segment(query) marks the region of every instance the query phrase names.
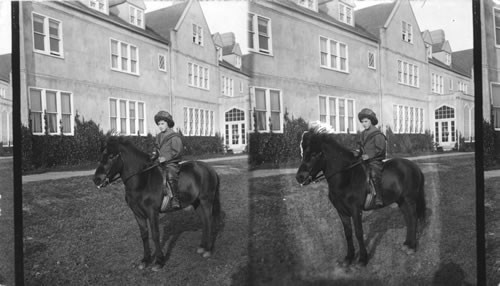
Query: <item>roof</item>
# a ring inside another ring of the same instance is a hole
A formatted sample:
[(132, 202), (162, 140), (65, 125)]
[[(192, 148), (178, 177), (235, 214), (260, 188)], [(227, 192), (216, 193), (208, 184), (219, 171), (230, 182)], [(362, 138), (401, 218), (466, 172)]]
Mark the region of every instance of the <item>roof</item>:
[(0, 80), (7, 81), (5, 82), (10, 82), (10, 75), (12, 68), (11, 62), (12, 62), (11, 58), (11, 54), (2, 54), (4, 55), (0, 55)]
[(62, 1), (57, 3), (68, 6), (72, 8), (91, 15), (98, 18), (115, 24), (124, 27), (137, 33), (142, 35), (164, 43), (169, 44), (169, 41), (159, 35), (147, 27), (146, 29), (142, 29), (136, 26), (131, 24), (115, 15), (111, 13), (108, 15), (102, 13), (89, 7), (82, 3), (78, 1)]
[[(448, 65), (434, 58), (429, 58), (429, 63), (442, 68), (453, 72), (461, 75), (467, 77), (471, 78), (472, 77), (471, 73), (471, 69), (467, 70), (465, 66), (461, 66), (461, 62), (455, 64), (452, 57), (452, 62), (451, 66)], [(471, 54), (472, 56), (472, 51)]]
[(452, 66), (457, 70), (459, 70), (471, 77), (472, 70), (474, 63), (474, 54), (473, 49), (467, 49), (469, 50), (465, 50), (454, 52), (451, 54), (452, 58)]
[[(316, 12), (304, 7), (299, 5), (293, 1), (287, 0), (273, 0), (272, 2), (278, 4), (283, 7), (304, 14), (308, 16), (328, 23), (338, 27), (342, 29), (350, 31), (358, 35), (371, 40), (375, 41), (379, 40), (371, 34), (367, 32), (364, 28), (357, 25), (354, 27), (338, 20), (328, 15), (324, 12), (320, 10), (320, 12)], [(258, 2), (252, 2), (257, 4)]]
[(219, 62), (219, 65), (226, 68), (244, 75), (247, 76), (251, 76), (249, 75), (251, 74), (247, 73), (247, 69), (243, 69), (243, 65), (242, 64), (242, 69), (239, 69), (228, 62), (224, 60), (223, 60)]
[(377, 39), (380, 40), (380, 29), (384, 26), (392, 12), (396, 3), (396, 1), (390, 3), (386, 3), (370, 6), (359, 10), (355, 10), (355, 23), (363, 28)]
[(146, 21), (146, 25), (152, 29), (157, 33), (169, 41), (170, 41), (170, 31), (175, 29), (176, 26), (184, 12), (184, 11), (189, 3), (189, 0), (181, 3), (175, 4), (171, 6), (147, 13), (145, 17)]

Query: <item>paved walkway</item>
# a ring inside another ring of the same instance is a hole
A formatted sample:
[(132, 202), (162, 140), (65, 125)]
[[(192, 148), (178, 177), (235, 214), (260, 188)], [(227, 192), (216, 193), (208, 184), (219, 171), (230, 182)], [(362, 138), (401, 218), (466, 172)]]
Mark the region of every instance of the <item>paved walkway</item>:
[[(23, 183), (40, 181), (49, 180), (54, 180), (72, 177), (90, 176), (94, 174), (95, 170), (86, 170), (84, 171), (72, 171), (52, 172), (44, 173), (40, 174), (26, 175), (22, 177)], [(247, 159), (247, 155), (239, 155), (241, 156), (224, 157), (216, 158), (201, 160), (199, 161), (210, 162), (227, 161), (232, 160), (236, 160)]]

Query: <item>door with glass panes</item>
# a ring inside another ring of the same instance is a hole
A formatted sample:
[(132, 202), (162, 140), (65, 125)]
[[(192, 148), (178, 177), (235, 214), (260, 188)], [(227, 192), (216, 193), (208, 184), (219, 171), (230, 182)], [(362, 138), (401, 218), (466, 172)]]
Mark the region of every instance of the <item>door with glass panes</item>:
[(247, 136), (246, 135), (245, 115), (244, 111), (236, 108), (233, 108), (225, 113), (224, 143), (227, 147), (229, 149), (233, 150), (233, 152), (237, 153), (241, 152), (245, 149)]
[(445, 105), (435, 110), (435, 141), (440, 146), (446, 149), (450, 149), (454, 147), (456, 140), (456, 132), (455, 109)]

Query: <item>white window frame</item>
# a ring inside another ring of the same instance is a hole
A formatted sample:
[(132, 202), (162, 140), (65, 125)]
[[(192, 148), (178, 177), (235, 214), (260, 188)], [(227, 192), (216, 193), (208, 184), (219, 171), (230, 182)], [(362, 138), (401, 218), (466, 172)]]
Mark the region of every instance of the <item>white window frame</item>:
[[(352, 134), (356, 133), (357, 127), (357, 123), (355, 117), (356, 103), (355, 99), (351, 98), (333, 96), (323, 95), (318, 95), (318, 113), (320, 122), (322, 122), (331, 125), (330, 117), (335, 116), (335, 126), (330, 126), (334, 129), (335, 133), (342, 133), (346, 134), (349, 130), (349, 133)], [(340, 101), (344, 101), (344, 129), (341, 131), (340, 124)], [(325, 120), (321, 120), (321, 99), (324, 99), (325, 103)], [(330, 100), (335, 100), (335, 111), (330, 110)], [(349, 102), (353, 103), (352, 104), (352, 113), (349, 117), (349, 109), (348, 111)], [(352, 131), (349, 127), (349, 120), (352, 124)]]
[[(424, 127), (425, 125), (425, 112), (424, 108), (412, 106), (397, 104), (393, 104), (393, 125), (392, 131), (396, 134), (421, 134), (425, 133)], [(400, 125), (403, 129), (401, 131)], [(408, 121), (405, 119), (408, 118)], [(410, 114), (413, 113), (413, 115)]]
[(451, 77), (449, 80), (449, 90), (452, 91), (453, 91), (453, 80)]
[[(500, 94), (500, 82), (491, 82), (490, 85), (490, 94), (492, 111), (492, 115), (494, 114), (493, 111), (499, 110), (499, 117), (500, 115), (500, 103), (497, 105), (495, 105), (495, 103), (493, 99), (494, 96), (497, 96), (493, 93), (494, 91), (494, 85), (497, 89), (498, 88)], [(500, 131), (500, 118), (496, 118), (495, 116), (492, 123), (493, 127), (496, 131)], [(499, 123), (499, 125), (495, 127), (496, 121), (495, 121), (496, 119)]]
[(197, 24), (193, 23), (192, 24), (192, 29), (193, 27), (192, 36), (192, 43), (200, 46), (204, 46), (204, 39), (203, 35), (204, 31), (203, 27)]
[[(500, 14), (500, 8), (496, 7), (492, 7), (493, 18), (492, 16), (493, 21), (492, 21), (495, 40), (495, 46), (496, 48), (500, 48), (500, 38), (497, 38), (497, 30), (500, 35), (500, 23), (496, 23), (495, 18), (496, 20), (495, 13), (499, 13)], [(500, 17), (500, 15), (498, 16)]]
[[(39, 90), (41, 95), (41, 131), (39, 132), (32, 130), (34, 135), (45, 135), (45, 123), (44, 116), (46, 112), (47, 106), (47, 100), (46, 95), (47, 91), (56, 93), (56, 107), (57, 111), (56, 120), (56, 129), (54, 133), (49, 131), (49, 135), (57, 135), (61, 134), (60, 130), (61, 126), (62, 115), (61, 94), (69, 94), (70, 98), (70, 112), (71, 112), (69, 120), (70, 122), (70, 132), (63, 130), (63, 134), (73, 136), (75, 127), (74, 120), (75, 113), (74, 110), (74, 99), (73, 92), (35, 87), (28, 87), (29, 95), (29, 107), (31, 111), (31, 90)], [(28, 119), (31, 120), (31, 118)]]
[[(280, 112), (279, 116), (280, 120), (279, 129), (271, 131), (274, 133), (283, 133), (283, 125), (284, 121), (283, 116), (284, 112), (283, 105), (283, 92), (281, 89), (264, 87), (258, 86), (251, 87), (252, 107), (252, 115), (256, 106), (256, 95), (255, 90), (257, 89), (264, 90), (266, 108), (265, 113), (265, 129), (257, 130), (257, 132), (262, 133), (266, 133), (271, 132), (270, 127), (269, 129), (269, 124), (271, 117), (272, 110), (270, 109), (271, 105), (271, 99), (270, 92), (275, 91), (279, 93), (280, 107)], [(255, 122), (254, 116), (251, 116), (252, 120), (251, 126), (254, 126)]]
[[(64, 57), (63, 40), (63, 21), (50, 17), (44, 15), (39, 13), (32, 12), (32, 31), (33, 51), (38, 53), (55, 57), (62, 58)], [(58, 33), (57, 38), (59, 41), (59, 52), (53, 51), (51, 50), (50, 45), (51, 36), (50, 33), (50, 22), (59, 22), (58, 29)], [(35, 15), (39, 17), (43, 18), (43, 34), (35, 32), (35, 20), (34, 22)], [(43, 50), (35, 48), (35, 34), (43, 35), (44, 39), (44, 48)]]
[[(253, 48), (248, 47), (248, 50), (254, 52), (266, 55), (273, 56), (272, 33), (272, 23), (270, 18), (266, 17), (253, 13), (247, 13), (251, 20), (249, 24), (253, 29), (248, 31), (249, 39), (247, 39), (253, 43)], [(267, 21), (267, 29), (266, 34), (260, 34), (258, 28), (258, 19), (260, 18)], [(268, 50), (261, 47), (259, 39), (259, 35), (267, 37), (268, 41)]]
[(316, 11), (318, 10), (318, 1), (316, 0), (297, 0), (297, 4), (303, 7), (307, 8), (311, 10)]
[(428, 44), (426, 44), (427, 56), (428, 58), (432, 58), (433, 57), (432, 54), (433, 56), (432, 49), (432, 45)]
[(349, 24), (347, 25), (353, 26), (354, 21), (354, 17), (353, 8), (343, 3), (339, 3), (339, 20), (344, 23)]
[(445, 60), (447, 65), (450, 65), (451, 63), (451, 54), (447, 53), (445, 53)]
[[(101, 12), (105, 14), (109, 14), (108, 8), (108, 0), (88, 0), (88, 7), (97, 11)], [(100, 3), (102, 6), (102, 10), (99, 6)]]
[(144, 15), (144, 11), (141, 9), (133, 5), (129, 5), (129, 23), (133, 25), (141, 28), (144, 29), (145, 27)]
[[(140, 75), (139, 67), (140, 63), (139, 58), (139, 50), (137, 46), (127, 43), (110, 37), (110, 64), (111, 70), (130, 74), (135, 75)], [(132, 51), (131, 53), (132, 48), (135, 48), (136, 54), (135, 58), (136, 58), (135, 62), (136, 66), (136, 72), (132, 72)], [(122, 59), (126, 57), (127, 64), (127, 68), (123, 70), (122, 63)], [(117, 42), (117, 54), (115, 55), (113, 53), (113, 42)], [(126, 44), (126, 51), (127, 55), (122, 55), (122, 51), (121, 46)], [(117, 67), (113, 67), (113, 56), (118, 56), (117, 57)]]
[[(159, 55), (158, 53), (158, 68), (160, 71), (167, 72), (167, 59), (166, 55), (160, 53)], [(163, 57), (163, 68), (161, 65), (161, 61)]]
[(216, 47), (216, 49), (218, 61), (222, 61), (223, 59), (223, 52), (221, 47)]
[[(1, 112), (0, 113), (0, 134), (3, 136), (0, 139), (1, 142), (3, 147), (8, 147), (13, 146), (12, 114), (14, 114), (13, 113), (6, 110)], [(2, 121), (5, 119), (5, 122)]]
[(221, 91), (222, 95), (230, 97), (234, 97), (234, 81), (233, 79), (226, 76), (222, 76), (221, 81), (222, 85), (221, 87)]
[(403, 60), (398, 60), (398, 78), (397, 76), (398, 83), (412, 87), (419, 88), (419, 83), (420, 79), (419, 72), (419, 66), (405, 61)]
[(439, 75), (435, 73), (431, 73), (431, 90), (433, 93), (440, 94), (444, 94), (444, 79), (442, 75)]
[(215, 124), (214, 126), (215, 118), (215, 111), (203, 108), (184, 106), (183, 109), (184, 113), (183, 130), (183, 136), (215, 136)]
[[(142, 128), (143, 132), (138, 135), (143, 136), (147, 136), (146, 105), (145, 101), (127, 99), (114, 97), (108, 97), (108, 110), (109, 126), (111, 131), (112, 129), (111, 104), (112, 99), (116, 102), (116, 128), (115, 132), (120, 135), (137, 136), (140, 129), (140, 124), (143, 124)], [(131, 133), (130, 123), (131, 119), (130, 110), (130, 105), (134, 103), (135, 109), (135, 116), (134, 118), (135, 130), (137, 132)], [(121, 114), (120, 103), (121, 101), (126, 103), (125, 108), (125, 115)], [(121, 132), (122, 128), (121, 119), (125, 117), (126, 124), (125, 129), (125, 133)], [(139, 106), (142, 105), (143, 109), (143, 118), (139, 118)]]
[(464, 81), (459, 81), (459, 91), (464, 92), (462, 93), (467, 94), (468, 90), (468, 86), (467, 83), (463, 82)]
[(188, 85), (192, 87), (201, 88), (199, 89), (209, 90), (210, 88), (210, 71), (208, 67), (203, 66), (190, 62), (188, 62)]
[[(376, 70), (376, 61), (375, 52), (371, 51), (368, 51), (368, 68), (370, 68)], [(374, 58), (373, 59), (373, 65), (370, 65), (370, 57)]]
[[(349, 73), (349, 52), (348, 45), (343, 42), (338, 41), (324, 36), (319, 36), (319, 63), (321, 68), (337, 71), (345, 73)], [(345, 70), (341, 69), (342, 58), (340, 53), (341, 49), (341, 46), (345, 46)], [(326, 40), (326, 53), (321, 50), (321, 46), (322, 40)], [(326, 65), (322, 63), (322, 54), (326, 54), (326, 61)], [(335, 55), (332, 55), (332, 42), (335, 42)], [(335, 58), (335, 66), (333, 65), (332, 60), (332, 56), (336, 57)]]
[(407, 42), (413, 44), (413, 26), (409, 23), (405, 21), (402, 21), (402, 27), (401, 25), (402, 31), (402, 35), (401, 39), (405, 42)]

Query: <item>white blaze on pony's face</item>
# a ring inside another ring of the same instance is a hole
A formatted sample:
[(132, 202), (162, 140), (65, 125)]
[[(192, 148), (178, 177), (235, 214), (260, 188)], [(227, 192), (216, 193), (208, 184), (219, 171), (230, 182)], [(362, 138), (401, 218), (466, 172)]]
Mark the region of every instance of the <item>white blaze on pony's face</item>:
[(303, 139), (306, 133), (308, 133), (308, 131), (304, 131), (301, 138), (300, 145), (300, 153), (302, 160), (303, 158)]

